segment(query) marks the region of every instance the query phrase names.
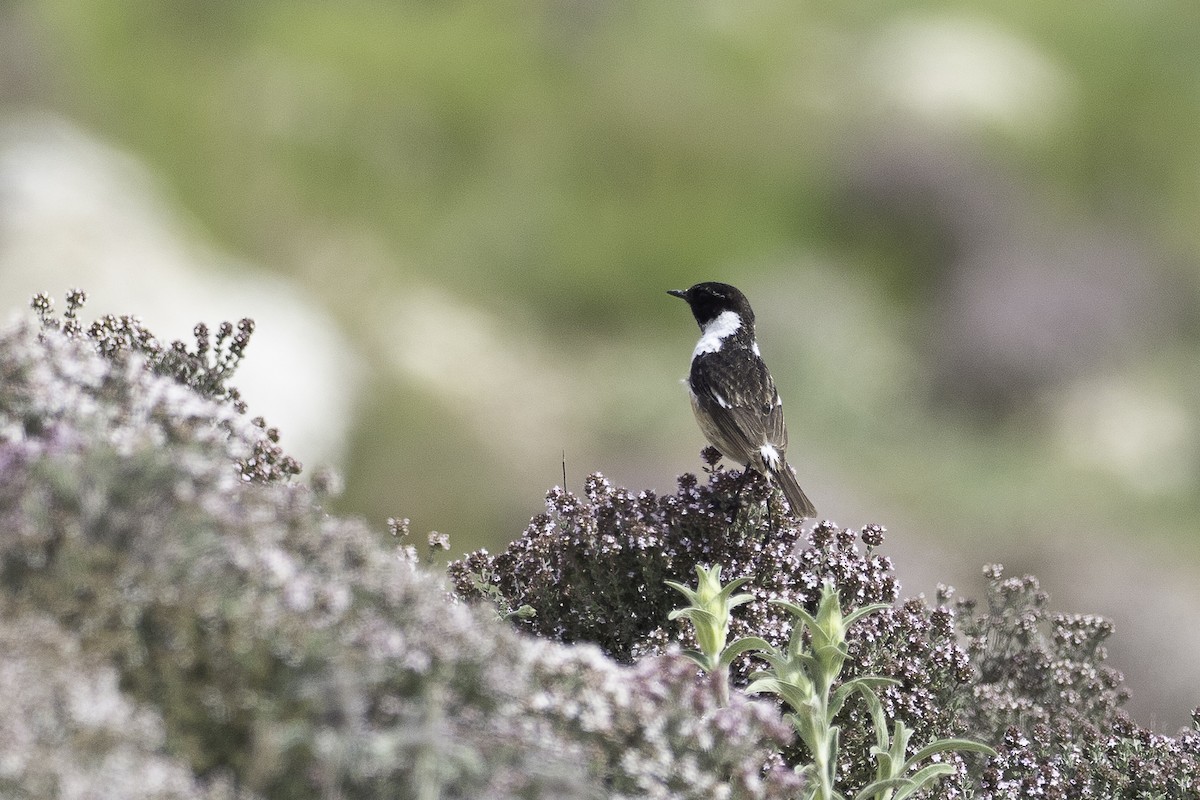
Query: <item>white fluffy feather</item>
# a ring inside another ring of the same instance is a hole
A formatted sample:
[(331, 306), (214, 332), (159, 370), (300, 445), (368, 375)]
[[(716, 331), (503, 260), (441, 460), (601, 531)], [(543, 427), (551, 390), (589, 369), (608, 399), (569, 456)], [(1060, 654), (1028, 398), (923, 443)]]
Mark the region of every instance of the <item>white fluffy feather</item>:
[(776, 471), (780, 470), (781, 459), (778, 451), (772, 444), (764, 444), (759, 449), (765, 463), (771, 470)]
[(742, 326), (742, 320), (740, 315), (733, 311), (724, 311), (705, 325), (700, 338), (693, 353), (693, 358), (704, 353), (717, 352), (726, 338), (735, 334)]

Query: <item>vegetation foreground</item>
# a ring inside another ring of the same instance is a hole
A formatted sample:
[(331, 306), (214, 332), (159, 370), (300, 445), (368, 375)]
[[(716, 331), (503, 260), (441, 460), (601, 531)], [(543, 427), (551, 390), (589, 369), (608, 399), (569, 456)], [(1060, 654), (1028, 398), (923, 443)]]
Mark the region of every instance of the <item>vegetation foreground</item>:
[(451, 564), (448, 583), (405, 539), (406, 523), (392, 521), (391, 535), (323, 511), (335, 483), (324, 473), (300, 483), (300, 466), (280, 448), (278, 431), (253, 418), (228, 382), (243, 355), (254, 325), (197, 326), (195, 344), (161, 343), (133, 317), (104, 317), (87, 327), (77, 318), (85, 297), (73, 291), (60, 318), (44, 295), (33, 301), (38, 318), (0, 332), (0, 690), (9, 711), (0, 718), (0, 796), (18, 798), (862, 798), (1192, 798), (1200, 796), (1200, 723), (1170, 738), (1139, 728), (1123, 711), (1123, 677), (1103, 664), (1110, 623), (1096, 616), (1052, 613), (1037, 580), (986, 567), (990, 590), (979, 603), (941, 588), (933, 602), (901, 596), (880, 526), (850, 532), (827, 522), (802, 529), (768, 487), (719, 469), (713, 452), (705, 476), (683, 475), (670, 495), (624, 490), (593, 474), (580, 497), (555, 487), (542, 512), (502, 554), (475, 553)]

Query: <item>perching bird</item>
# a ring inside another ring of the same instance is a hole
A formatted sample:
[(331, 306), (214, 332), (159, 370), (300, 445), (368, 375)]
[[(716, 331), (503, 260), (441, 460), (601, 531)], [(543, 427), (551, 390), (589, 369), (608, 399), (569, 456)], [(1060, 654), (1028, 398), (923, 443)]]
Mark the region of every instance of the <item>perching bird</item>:
[(781, 400), (772, 377), (760, 354), (755, 338), (754, 314), (744, 294), (729, 284), (704, 281), (686, 290), (668, 290), (669, 294), (686, 300), (702, 332), (693, 354), (687, 383), (695, 416), (704, 435), (724, 456), (774, 480), (780, 485), (794, 513), (801, 518), (815, 517), (816, 509), (802, 490), (785, 456), (788, 439)]

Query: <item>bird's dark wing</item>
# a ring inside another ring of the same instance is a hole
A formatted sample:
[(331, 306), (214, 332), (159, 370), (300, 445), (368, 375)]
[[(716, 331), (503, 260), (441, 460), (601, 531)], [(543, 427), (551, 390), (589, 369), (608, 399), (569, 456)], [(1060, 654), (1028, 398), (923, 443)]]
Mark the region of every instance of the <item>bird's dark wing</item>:
[(772, 393), (774, 398), (772, 407), (768, 414), (765, 424), (765, 433), (767, 442), (773, 445), (781, 454), (787, 449), (788, 437), (784, 417), (782, 402), (777, 393), (772, 382)]
[(729, 458), (747, 463), (764, 443), (771, 443), (782, 452), (786, 446), (786, 432), (784, 428), (782, 410), (774, 383), (764, 362), (749, 349), (724, 349), (716, 352), (700, 354), (693, 359), (689, 380), (696, 404), (706, 413), (714, 428), (709, 439)]

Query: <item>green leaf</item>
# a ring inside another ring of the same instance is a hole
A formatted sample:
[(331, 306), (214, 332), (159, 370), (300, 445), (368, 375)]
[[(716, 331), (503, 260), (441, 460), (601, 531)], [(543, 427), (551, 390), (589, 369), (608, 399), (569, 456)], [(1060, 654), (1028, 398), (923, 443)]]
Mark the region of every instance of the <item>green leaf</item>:
[(729, 598), (727, 606), (730, 609), (751, 601), (754, 599), (754, 595), (747, 593), (743, 593)]
[(711, 613), (705, 609), (694, 607), (690, 607), (683, 609), (677, 609), (669, 613), (668, 618), (672, 620), (684, 617), (690, 620), (697, 627), (703, 625), (707, 627), (712, 628), (717, 626), (717, 618)]
[[(751, 579), (748, 577), (740, 577), (723, 586), (717, 596), (727, 600), (734, 590), (735, 590), (746, 583)], [(752, 599), (752, 595), (745, 595), (749, 597)]]
[(537, 613), (535, 608), (528, 604), (523, 604), (516, 609), (510, 611), (501, 617), (506, 621), (517, 619), (525, 620), (536, 617)]
[(934, 763), (920, 770), (909, 778), (911, 786), (900, 789), (893, 800), (903, 800), (927, 785), (939, 779), (955, 772), (955, 767), (947, 763)]
[(696, 591), (686, 585), (667, 579), (664, 583), (682, 594), (687, 598), (688, 602), (694, 605), (698, 603), (698, 596)]
[(809, 714), (813, 695), (811, 687), (802, 687), (794, 684), (776, 680), (773, 689), (769, 691), (777, 696), (796, 712), (805, 714)]
[(910, 766), (925, 760), (935, 754), (948, 751), (969, 752), (981, 753), (993, 757), (997, 755), (996, 751), (988, 745), (970, 740), (949, 738), (937, 740), (922, 748), (918, 751), (908, 760), (907, 765)]
[(870, 754), (875, 758), (877, 766), (876, 771), (876, 776), (878, 780), (896, 777), (904, 772), (901, 764), (900, 769), (892, 757), (891, 753), (877, 746), (870, 747)]
[[(747, 694), (779, 694), (780, 681), (773, 677), (761, 677), (751, 682), (743, 691)], [(758, 675), (764, 673), (754, 673)]]
[(831, 717), (839, 712), (849, 695), (856, 691), (862, 694), (875, 723), (877, 740), (882, 748), (887, 749), (887, 738), (886, 723), (881, 704), (873, 690), (891, 685), (900, 685), (897, 680), (880, 676), (862, 676), (843, 683), (833, 694), (830, 705), (830, 711)]
[(886, 790), (899, 789), (903, 790), (911, 785), (911, 779), (904, 777), (893, 777), (874, 781), (861, 789), (855, 796), (855, 800), (869, 800), (876, 797), (882, 792)]
[(759, 675), (770, 675), (785, 670), (790, 662), (790, 660), (776, 651), (760, 651), (759, 657), (766, 661), (770, 666), (770, 670), (762, 670), (754, 673), (750, 676), (752, 680)]
[(877, 603), (861, 607), (847, 615), (842, 622), (843, 628), (847, 629), (855, 622), (865, 616), (882, 610), (892, 608), (887, 604)]
[(817, 626), (817, 620), (802, 607), (788, 601), (780, 600), (769, 600), (770, 604), (783, 608), (791, 614), (801, 620), (812, 629)]
[(691, 649), (682, 651), (681, 655), (691, 660), (700, 666), (705, 672), (709, 672), (713, 671), (708, 658), (703, 653)]
[(899, 719), (894, 722), (890, 751), (892, 755), (896, 759), (898, 763), (904, 763), (904, 755), (907, 749), (907, 745), (913, 731), (909, 728)]
[(720, 655), (717, 664), (718, 668), (728, 666), (740, 655), (748, 651), (755, 650), (763, 651), (770, 648), (770, 644), (760, 637), (744, 637), (729, 644)]

